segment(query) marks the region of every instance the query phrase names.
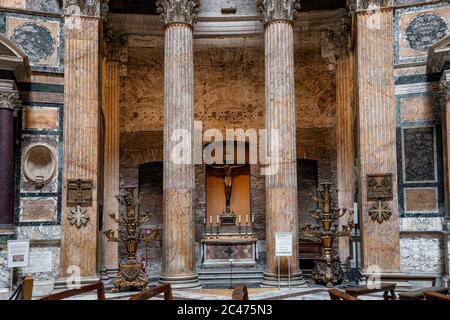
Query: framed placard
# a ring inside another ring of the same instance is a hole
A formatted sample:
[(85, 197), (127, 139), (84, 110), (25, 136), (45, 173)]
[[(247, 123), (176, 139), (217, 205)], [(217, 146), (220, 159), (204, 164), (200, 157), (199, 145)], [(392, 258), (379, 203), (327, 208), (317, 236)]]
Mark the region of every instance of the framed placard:
[(28, 240), (9, 240), (7, 243), (7, 260), (8, 268), (24, 267), (28, 267), (29, 263), (30, 244)]
[(293, 240), (292, 233), (288, 232), (280, 232), (275, 234), (275, 256), (280, 257), (289, 257), (293, 256)]

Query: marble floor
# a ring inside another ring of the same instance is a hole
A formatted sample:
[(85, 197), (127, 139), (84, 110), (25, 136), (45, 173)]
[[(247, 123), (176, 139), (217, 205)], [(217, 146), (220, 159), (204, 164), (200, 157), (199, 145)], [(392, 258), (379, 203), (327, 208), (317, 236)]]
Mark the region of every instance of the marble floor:
[[(324, 287), (315, 285), (311, 285), (306, 288), (276, 289), (278, 288), (249, 288), (249, 296), (251, 300), (329, 300), (328, 289)], [(173, 296), (175, 300), (231, 300), (232, 290), (230, 289), (178, 289), (173, 291)], [(112, 293), (107, 291), (106, 296), (107, 300), (128, 300), (135, 292), (130, 292)], [(71, 300), (93, 300), (97, 299), (96, 294), (87, 294), (68, 299)], [(365, 300), (382, 300), (382, 293), (376, 294), (361, 296), (358, 298)], [(8, 299), (9, 295), (6, 293), (0, 295), (0, 300), (4, 300)], [(162, 300), (164, 296), (160, 296), (153, 298), (156, 300)]]

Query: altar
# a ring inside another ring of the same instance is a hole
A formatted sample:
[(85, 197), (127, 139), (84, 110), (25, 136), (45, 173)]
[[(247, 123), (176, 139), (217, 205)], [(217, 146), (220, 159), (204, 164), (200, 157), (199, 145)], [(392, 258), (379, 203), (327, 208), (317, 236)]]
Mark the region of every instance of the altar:
[(244, 142), (227, 143), (223, 142), (215, 142), (214, 150), (225, 155), (223, 161), (217, 161), (207, 166), (206, 173), (206, 216), (204, 220), (204, 236), (202, 240), (202, 268), (217, 268), (230, 267), (231, 263), (235, 267), (256, 268), (257, 252), (256, 246), (257, 240), (253, 232), (252, 225), (254, 221), (250, 206), (250, 166), (248, 162), (248, 144)]

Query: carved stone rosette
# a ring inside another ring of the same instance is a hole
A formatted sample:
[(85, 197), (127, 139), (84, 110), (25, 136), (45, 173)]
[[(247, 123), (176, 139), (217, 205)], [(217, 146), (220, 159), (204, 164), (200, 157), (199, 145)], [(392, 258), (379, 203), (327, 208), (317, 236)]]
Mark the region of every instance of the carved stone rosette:
[(18, 92), (16, 91), (0, 91), (0, 109), (5, 109), (14, 110), (21, 107), (20, 97)]
[(296, 11), (300, 9), (300, 0), (257, 0), (256, 4), (262, 14), (265, 23), (271, 22), (275, 20), (285, 20), (292, 21), (295, 17)]
[(165, 25), (173, 23), (183, 23), (192, 26), (196, 23), (198, 13), (200, 9), (200, 0), (157, 0), (156, 4), (157, 6), (157, 12), (160, 14), (161, 20)]

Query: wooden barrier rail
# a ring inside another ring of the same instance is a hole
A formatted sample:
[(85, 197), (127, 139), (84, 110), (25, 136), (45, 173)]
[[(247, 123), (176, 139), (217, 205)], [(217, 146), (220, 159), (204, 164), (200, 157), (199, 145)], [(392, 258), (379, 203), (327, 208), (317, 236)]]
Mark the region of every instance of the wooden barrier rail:
[(359, 300), (359, 299), (346, 293), (334, 288), (328, 291), (331, 300)]
[(446, 300), (450, 301), (450, 296), (445, 294), (440, 293), (431, 291), (425, 291), (424, 294), (426, 300)]
[(154, 288), (145, 290), (131, 297), (129, 300), (147, 300), (158, 295), (162, 293), (164, 293), (164, 300), (173, 300), (172, 292), (170, 284), (165, 284)]
[(87, 293), (93, 291), (97, 291), (97, 296), (98, 300), (105, 300), (105, 292), (103, 283), (100, 281), (93, 284), (82, 287), (78, 289), (72, 289), (46, 296), (38, 300), (61, 300), (79, 295)]

